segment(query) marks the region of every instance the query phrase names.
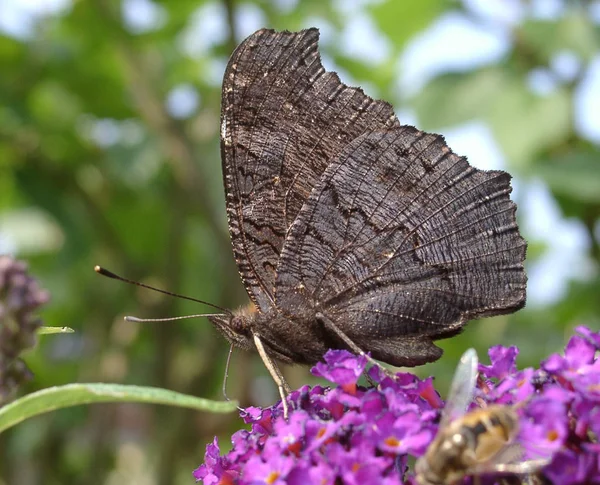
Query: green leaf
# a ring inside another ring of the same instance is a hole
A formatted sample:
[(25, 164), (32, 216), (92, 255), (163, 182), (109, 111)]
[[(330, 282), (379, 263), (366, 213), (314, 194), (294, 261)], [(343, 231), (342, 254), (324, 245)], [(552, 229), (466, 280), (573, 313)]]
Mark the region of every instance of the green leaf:
[(116, 384), (92, 383), (88, 384), (72, 384), (48, 388), (25, 396), (7, 405), (0, 409), (0, 433), (5, 430), (31, 417), (55, 410), (77, 405), (110, 402), (136, 402), (160, 404), (183, 407), (216, 413), (227, 413), (235, 411), (238, 405), (236, 401), (223, 402), (213, 401), (159, 388)]
[(571, 135), (572, 111), (570, 92), (566, 89), (558, 89), (544, 97), (531, 92), (522, 79), (500, 67), (490, 67), (477, 71), (461, 74), (449, 74), (440, 76), (432, 81), (415, 97), (413, 102), (423, 129), (435, 131), (472, 120), (478, 119), (488, 123), (503, 152), (512, 163), (525, 166), (541, 151), (564, 141)]
[(495, 96), (485, 119), (490, 125), (495, 136), (507, 158), (514, 164), (524, 167), (528, 166), (537, 155), (547, 149), (567, 141), (571, 134), (572, 120), (572, 108), (570, 92), (566, 89), (558, 89), (554, 92), (546, 96), (539, 96), (530, 92), (526, 86), (514, 78), (504, 89)]
[(518, 38), (523, 46), (532, 51), (544, 61), (547, 62), (557, 53), (564, 50), (571, 51), (589, 61), (596, 55), (598, 47), (598, 38), (593, 24), (582, 9), (574, 9), (556, 21), (532, 20), (525, 22), (518, 30)]
[(74, 330), (72, 328), (64, 326), (62, 327), (46, 326), (42, 326), (37, 330), (37, 334), (40, 335), (44, 335), (62, 333), (74, 333)]
[(442, 0), (422, 0), (418, 2), (391, 0), (376, 3), (368, 8), (374, 20), (379, 28), (390, 40), (398, 51), (417, 33), (425, 29), (438, 15), (444, 11), (447, 6), (446, 2)]
[(532, 171), (535, 176), (541, 177), (555, 194), (563, 195), (575, 200), (586, 203), (600, 204), (600, 172), (598, 164), (599, 154), (595, 152), (578, 152), (543, 160), (535, 165)]
[(465, 73), (450, 73), (439, 76), (430, 81), (412, 100), (412, 106), (416, 109), (422, 129), (437, 130), (442, 128), (459, 124), (479, 118), (487, 112), (494, 99), (503, 90), (507, 83), (507, 77), (501, 68), (490, 67), (476, 71)]

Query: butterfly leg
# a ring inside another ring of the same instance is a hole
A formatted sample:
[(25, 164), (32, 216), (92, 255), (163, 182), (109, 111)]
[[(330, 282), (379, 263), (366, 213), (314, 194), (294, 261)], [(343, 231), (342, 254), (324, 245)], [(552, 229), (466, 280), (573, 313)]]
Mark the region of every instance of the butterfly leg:
[(284, 414), (284, 419), (287, 420), (288, 414), (288, 408), (286, 392), (290, 392), (290, 388), (285, 379), (280, 369), (268, 354), (258, 334), (253, 333), (253, 338), (255, 346), (262, 360), (277, 386), (281, 397)]
[[(230, 399), (227, 394), (227, 380), (228, 380), (231, 357), (233, 352), (234, 345), (232, 344), (231, 344), (226, 363), (224, 378), (222, 387), (222, 391), (224, 398), (226, 401), (230, 401)], [(242, 411), (242, 408), (238, 406), (238, 410)]]
[(321, 313), (317, 313), (315, 318), (326, 326), (326, 328), (333, 332), (356, 354), (365, 357), (371, 364), (376, 366), (381, 369), (384, 374), (389, 377), (395, 378), (395, 375), (385, 367), (368, 355), (361, 349), (330, 319)]

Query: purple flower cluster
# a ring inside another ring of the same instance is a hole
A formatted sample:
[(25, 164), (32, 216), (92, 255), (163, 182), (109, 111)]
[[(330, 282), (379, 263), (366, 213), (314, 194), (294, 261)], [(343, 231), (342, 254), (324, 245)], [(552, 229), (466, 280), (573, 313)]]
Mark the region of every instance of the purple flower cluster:
[[(217, 439), (207, 446), (204, 464), (194, 471), (194, 477), (205, 485), (284, 484), (383, 484), (416, 483), (409, 466), (414, 465), (414, 458), (423, 455), (438, 430), (439, 418), (444, 405), (433, 385), (432, 378), (421, 380), (411, 374), (399, 372), (394, 380), (373, 367), (367, 373), (377, 387), (360, 387), (357, 382), (366, 365), (366, 360), (344, 351), (331, 351), (311, 371), (338, 386), (330, 388), (305, 386), (287, 396), (290, 410), (288, 421), (284, 419), (281, 403), (266, 409), (252, 407), (242, 411), (241, 416), (252, 429), (238, 431), (232, 436), (233, 449), (221, 457)], [(600, 350), (600, 334), (580, 326), (567, 345), (564, 355), (553, 355), (543, 362), (540, 369), (517, 370), (515, 362), (518, 351), (515, 347), (493, 347), (489, 352), (491, 366), (480, 365), (478, 383), (472, 408), (490, 403), (513, 405), (517, 403), (521, 420), (518, 441), (526, 452), (525, 458), (551, 458), (549, 464), (539, 472), (541, 478), (565, 485), (600, 483)], [(497, 483), (492, 476), (483, 483)]]
[(24, 362), (18, 358), (21, 352), (35, 344), (36, 330), (42, 322), (33, 315), (34, 310), (49, 300), (49, 294), (45, 291), (40, 289), (36, 281), (27, 274), (27, 264), (4, 255), (0, 255), (0, 405), (8, 399), (20, 383), (30, 378), (31, 374)]

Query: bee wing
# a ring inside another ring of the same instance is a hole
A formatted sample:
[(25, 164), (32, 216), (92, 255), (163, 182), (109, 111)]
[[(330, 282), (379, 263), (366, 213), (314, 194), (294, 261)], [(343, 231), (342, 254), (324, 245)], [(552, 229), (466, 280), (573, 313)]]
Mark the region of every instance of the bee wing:
[(522, 460), (524, 454), (524, 450), (519, 443), (510, 443), (498, 452), (488, 464), (493, 467), (504, 466), (510, 464), (515, 464)]
[(519, 443), (511, 443), (505, 447), (490, 460), (476, 465), (467, 471), (466, 475), (478, 475), (494, 473), (504, 473), (522, 475), (536, 473), (550, 462), (549, 458), (537, 459), (523, 460), (524, 450)]
[(440, 425), (440, 429), (456, 418), (465, 414), (468, 406), (473, 399), (474, 391), (477, 377), (478, 365), (478, 359), (476, 351), (471, 348), (464, 353), (461, 358), (454, 375), (444, 410), (443, 409)]

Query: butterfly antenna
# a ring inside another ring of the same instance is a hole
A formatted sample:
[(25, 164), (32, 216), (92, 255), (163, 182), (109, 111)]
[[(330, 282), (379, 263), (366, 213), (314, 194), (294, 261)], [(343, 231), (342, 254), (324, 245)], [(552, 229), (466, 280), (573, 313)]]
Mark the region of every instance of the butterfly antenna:
[(157, 318), (140, 318), (132, 316), (125, 316), (124, 319), (125, 321), (137, 323), (160, 322), (174, 321), (179, 320), (202, 317), (215, 317), (222, 316), (222, 314), (199, 314), (180, 316), (175, 317)]
[[(205, 301), (190, 297), (171, 292), (154, 287), (135, 281), (122, 277), (96, 264), (94, 271), (101, 275), (124, 282), (130, 284), (151, 290), (167, 295), (207, 305), (224, 312), (228, 315), (232, 315), (231, 311), (214, 304)], [(206, 314), (202, 315), (195, 315), (184, 317), (175, 317), (167, 319), (138, 319), (134, 317), (127, 317), (127, 321), (165, 321), (176, 320), (184, 318), (190, 318), (200, 316), (216, 316), (212, 314)]]

